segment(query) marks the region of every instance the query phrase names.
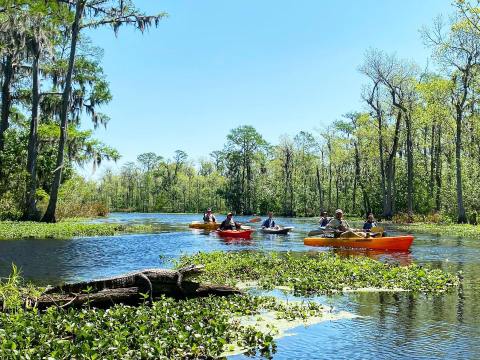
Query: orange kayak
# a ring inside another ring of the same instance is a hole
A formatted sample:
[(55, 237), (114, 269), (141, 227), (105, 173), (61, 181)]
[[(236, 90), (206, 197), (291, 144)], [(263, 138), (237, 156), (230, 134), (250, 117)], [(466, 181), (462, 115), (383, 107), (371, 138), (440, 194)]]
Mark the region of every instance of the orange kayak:
[(304, 245), (312, 246), (331, 247), (361, 248), (367, 249), (390, 250), (407, 251), (410, 247), (414, 239), (414, 236), (407, 235), (409, 236), (398, 236), (374, 238), (322, 238), (318, 237), (306, 238), (304, 240)]
[(250, 239), (252, 234), (254, 230), (249, 229), (247, 230), (218, 230), (217, 233), (219, 236), (229, 238), (235, 238)]

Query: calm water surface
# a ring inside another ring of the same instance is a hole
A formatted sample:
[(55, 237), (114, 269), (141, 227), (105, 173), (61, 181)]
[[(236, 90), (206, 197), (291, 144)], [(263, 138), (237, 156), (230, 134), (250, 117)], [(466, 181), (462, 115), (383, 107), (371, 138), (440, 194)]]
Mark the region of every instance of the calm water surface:
[[(352, 255), (368, 256), (384, 261), (391, 261), (406, 264), (411, 262), (426, 264), (452, 272), (462, 271), (464, 278), (461, 286), (450, 294), (439, 296), (427, 296), (404, 293), (364, 293), (319, 297), (314, 300), (333, 306), (338, 310), (346, 310), (360, 316), (354, 319), (326, 322), (305, 328), (297, 328), (290, 332), (295, 335), (279, 339), (275, 359), (342, 359), (480, 359), (480, 242), (472, 239), (440, 237), (417, 235), (410, 253), (356, 252)], [(255, 234), (251, 241), (226, 242), (213, 234), (188, 229), (187, 224), (199, 219), (199, 215), (145, 214), (112, 214), (109, 218), (97, 221), (161, 224), (165, 231), (157, 234), (142, 234), (107, 237), (79, 238), (68, 240), (32, 240), (0, 241), (0, 275), (5, 277), (9, 273), (12, 262), (18, 265), (26, 278), (41, 284), (65, 282), (104, 277), (151, 267), (169, 267), (180, 255), (204, 251), (264, 250), (269, 251), (332, 251), (324, 248), (308, 248), (303, 245), (304, 235), (316, 225), (313, 219), (276, 219), (285, 226), (295, 226), (295, 232), (285, 236)], [(353, 252), (341, 251), (346, 256)], [(280, 295), (292, 300), (293, 296)], [(240, 359), (245, 356), (237, 356), (231, 358)]]

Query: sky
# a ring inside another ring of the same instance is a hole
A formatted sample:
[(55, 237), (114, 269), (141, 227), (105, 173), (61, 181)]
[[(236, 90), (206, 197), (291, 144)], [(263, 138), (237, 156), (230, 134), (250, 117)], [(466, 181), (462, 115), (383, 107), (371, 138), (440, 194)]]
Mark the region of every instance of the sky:
[[(316, 132), (348, 112), (362, 110), (361, 89), (366, 80), (358, 71), (368, 48), (377, 48), (402, 58), (415, 60), (421, 67), (426, 66), (430, 51), (423, 45), (419, 30), (423, 26), (428, 26), (437, 15), (452, 13), (451, 0), (274, 0), (136, 0), (135, 4), (147, 13), (167, 12), (169, 16), (145, 34), (123, 27), (116, 38), (111, 28), (97, 29), (89, 33), (93, 43), (104, 49), (103, 66), (114, 99), (100, 109), (111, 118), (106, 129), (95, 130), (95, 137), (116, 148), (123, 157), (118, 164), (102, 166), (115, 169), (145, 152), (153, 152), (168, 158), (178, 149), (184, 150), (193, 160), (208, 156), (210, 152), (221, 149), (230, 130), (241, 125), (253, 125), (270, 143), (276, 143), (283, 134), (293, 136), (301, 131)], [(91, 168), (85, 167), (85, 175), (91, 175)], [(84, 127), (91, 127), (85, 118)]]

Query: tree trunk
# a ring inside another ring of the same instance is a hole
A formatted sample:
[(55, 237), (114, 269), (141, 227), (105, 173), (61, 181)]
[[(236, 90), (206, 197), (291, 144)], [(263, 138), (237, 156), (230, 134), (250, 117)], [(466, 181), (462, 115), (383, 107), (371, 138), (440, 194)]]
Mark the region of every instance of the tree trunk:
[(0, 131), (0, 179), (3, 179), (3, 173), (4, 175), (2, 157), (5, 146), (5, 132), (9, 126), (9, 118), (11, 106), (12, 99), (11, 94), (11, 84), (13, 80), (14, 70), (13, 63), (13, 59), (12, 55), (6, 55), (5, 62), (3, 68), (3, 82), (1, 90), (1, 100)]
[(32, 66), (32, 108), (29, 134), (27, 158), (27, 172), (28, 176), (27, 183), (25, 208), (24, 210), (23, 219), (29, 221), (36, 221), (40, 220), (40, 214), (36, 207), (35, 194), (36, 196), (36, 170), (38, 150), (38, 132), (39, 110), (40, 91), (39, 88), (39, 71), (40, 49), (40, 45), (36, 43), (37, 47)]
[(438, 213), (441, 209), (441, 196), (442, 180), (441, 173), (442, 175), (441, 158), (441, 138), (442, 128), (439, 123), (437, 133), (437, 143), (435, 153), (435, 163), (436, 163), (435, 167), (436, 197), (436, 210)]
[(413, 194), (414, 190), (413, 179), (413, 170), (414, 172), (413, 165), (414, 167), (413, 160), (413, 151), (412, 128), (412, 121), (410, 115), (405, 114), (405, 119), (407, 134), (407, 208), (409, 219), (409, 221), (413, 221)]
[(61, 181), (61, 177), (64, 164), (64, 151), (67, 138), (68, 120), (68, 116), (70, 104), (70, 100), (72, 89), (72, 77), (75, 64), (76, 50), (78, 38), (80, 30), (80, 24), (84, 9), (85, 0), (77, 0), (76, 3), (75, 18), (72, 27), (72, 34), (69, 61), (64, 90), (62, 96), (62, 101), (60, 115), (60, 136), (54, 178), (51, 189), (49, 203), (46, 211), (42, 219), (43, 222), (56, 222), (56, 218), (55, 216), (58, 197), (58, 193)]
[(386, 179), (387, 183), (386, 200), (386, 206), (384, 209), (383, 217), (387, 219), (391, 219), (394, 214), (394, 193), (395, 171), (395, 159), (397, 151), (399, 138), (399, 134), (402, 115), (402, 111), (398, 111), (395, 128), (393, 145), (388, 157), (386, 165)]
[(381, 178), (381, 182), (382, 200), (383, 212), (383, 216), (385, 216), (387, 212), (387, 195), (386, 182), (385, 165), (383, 151), (384, 151), (383, 138), (383, 123), (381, 115), (377, 113), (377, 118), (379, 130), (378, 138), (379, 148), (379, 162)]
[(323, 200), (323, 193), (320, 176), (320, 173), (318, 165), (317, 165), (316, 169), (316, 173), (317, 187), (319, 195), (319, 200), (320, 212), (322, 212), (324, 211)]
[(433, 199), (434, 192), (435, 170), (436, 149), (435, 144), (436, 128), (436, 124), (434, 123), (431, 128), (430, 150), (430, 166), (429, 193), (429, 199)]
[(455, 150), (456, 172), (456, 186), (458, 215), (457, 222), (460, 223), (467, 223), (467, 220), (464, 206), (463, 201), (462, 173), (461, 152), (462, 121), (463, 115), (463, 109), (459, 106), (457, 106), (456, 111), (457, 111), (456, 122), (456, 133)]

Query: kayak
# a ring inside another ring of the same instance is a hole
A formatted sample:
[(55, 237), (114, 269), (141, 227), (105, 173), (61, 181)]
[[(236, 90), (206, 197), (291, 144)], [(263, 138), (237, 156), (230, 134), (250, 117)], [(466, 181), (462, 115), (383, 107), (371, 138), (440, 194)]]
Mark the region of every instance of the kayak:
[(195, 229), (214, 230), (218, 229), (220, 225), (219, 223), (201, 223), (197, 222), (199, 223), (193, 223), (189, 224), (189, 228)]
[(286, 234), (293, 230), (295, 228), (293, 227), (282, 227), (280, 228), (263, 228), (262, 231), (263, 233), (268, 234)]
[(397, 236), (373, 238), (323, 238), (317, 237), (304, 239), (304, 245), (312, 246), (333, 247), (361, 248), (368, 249), (390, 250), (407, 251), (410, 247), (414, 239), (413, 236), (408, 235), (406, 236)]
[(235, 238), (250, 239), (252, 234), (255, 230), (250, 229), (247, 229), (243, 230), (217, 230), (217, 234), (222, 237), (229, 238)]
[(309, 232), (308, 235), (309, 237), (314, 236), (320, 235), (324, 234), (325, 230), (325, 227), (321, 227), (318, 229), (316, 229)]

